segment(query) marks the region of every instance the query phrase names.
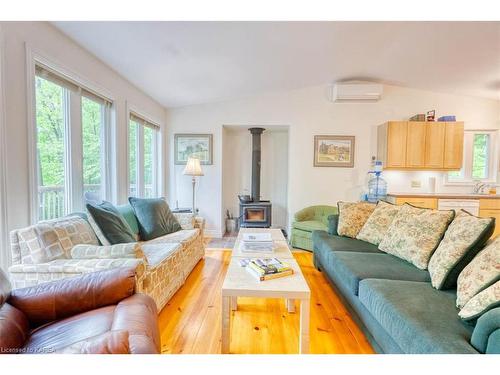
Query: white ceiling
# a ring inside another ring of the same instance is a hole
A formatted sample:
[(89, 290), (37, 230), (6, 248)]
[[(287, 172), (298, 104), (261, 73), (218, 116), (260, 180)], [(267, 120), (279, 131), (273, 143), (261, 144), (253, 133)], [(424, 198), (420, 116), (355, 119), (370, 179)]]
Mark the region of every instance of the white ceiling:
[(267, 92), (293, 89), (342, 80), (368, 80), (436, 91), (500, 99), (500, 22), (54, 22), (54, 25), (166, 107), (172, 107), (232, 99)]

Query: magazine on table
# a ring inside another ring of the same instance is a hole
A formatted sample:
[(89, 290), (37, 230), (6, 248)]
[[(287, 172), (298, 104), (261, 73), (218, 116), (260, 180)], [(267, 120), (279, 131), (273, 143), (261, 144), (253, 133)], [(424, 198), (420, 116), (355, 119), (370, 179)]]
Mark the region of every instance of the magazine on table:
[(286, 263), (276, 258), (246, 258), (240, 260), (240, 265), (246, 269), (250, 274), (256, 278), (261, 281), (273, 279), (291, 275), (293, 274), (293, 269)]

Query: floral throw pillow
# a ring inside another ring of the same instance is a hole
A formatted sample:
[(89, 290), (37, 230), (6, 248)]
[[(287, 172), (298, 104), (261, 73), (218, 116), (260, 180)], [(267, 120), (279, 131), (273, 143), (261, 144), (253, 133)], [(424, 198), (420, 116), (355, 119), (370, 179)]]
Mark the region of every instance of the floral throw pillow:
[(375, 245), (379, 245), (397, 214), (401, 206), (394, 205), (383, 201), (379, 201), (375, 209), (368, 219), (356, 237), (358, 239), (371, 243)]
[(386, 234), (379, 245), (379, 249), (387, 253), (391, 254), (407, 261), (413, 264), (420, 269), (427, 269), (430, 258), (440, 241), (449, 224), (453, 219), (455, 214), (453, 210), (447, 211), (442, 211), (430, 209), (424, 209), (405, 204), (401, 208), (391, 224)]
[(339, 217), (337, 231), (339, 236), (343, 236), (355, 238), (369, 217), (375, 209), (376, 205), (368, 202), (338, 202)]
[(449, 226), (442, 240), (430, 260), (428, 269), (431, 277), (431, 282), (434, 288), (439, 289), (449, 289), (455, 286), (459, 274), (484, 246), (487, 241), (494, 231), (495, 221), (493, 218), (482, 218), (476, 217), (464, 211), (460, 211)]
[(460, 311), (459, 314), (460, 317), (465, 320), (472, 320), (477, 318), (489, 310), (498, 306), (500, 306), (500, 281), (497, 282), (484, 290), (480, 292), (470, 299)]
[(483, 249), (479, 253), (463, 270), (460, 274), (457, 281), (457, 307), (463, 308), (468, 301), (477, 294), (492, 285), (500, 279), (500, 236), (499, 236)]

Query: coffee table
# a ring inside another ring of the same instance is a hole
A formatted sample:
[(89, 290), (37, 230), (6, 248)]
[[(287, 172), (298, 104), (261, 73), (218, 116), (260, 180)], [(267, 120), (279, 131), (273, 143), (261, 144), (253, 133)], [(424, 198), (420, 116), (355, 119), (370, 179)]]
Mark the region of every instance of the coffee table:
[[(232, 257), (222, 287), (222, 353), (229, 353), (230, 343), (230, 324), (231, 310), (237, 310), (237, 297), (271, 298), (284, 298), (288, 312), (294, 312), (295, 300), (300, 301), (300, 310), (299, 353), (304, 354), (309, 352), (310, 297), (310, 290), (298, 264), (295, 260), (281, 231), (277, 229), (266, 229), (242, 228), (239, 232), (233, 251)], [(261, 258), (263, 257), (273, 257), (284, 260), (294, 271), (294, 275), (260, 282), (239, 264), (240, 258)], [(274, 253), (245, 253), (240, 250), (241, 237), (243, 232), (270, 232), (278, 247)]]

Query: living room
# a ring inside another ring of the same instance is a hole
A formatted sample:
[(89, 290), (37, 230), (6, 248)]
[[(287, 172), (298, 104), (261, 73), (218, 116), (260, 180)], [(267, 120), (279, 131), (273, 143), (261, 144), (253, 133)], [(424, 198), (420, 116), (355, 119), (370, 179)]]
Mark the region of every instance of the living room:
[[(407, 17), (334, 16), (330, 11), (312, 17), (198, 16), (186, 14), (158, 21), (153, 6), (149, 17), (123, 15), (121, 19), (67, 16), (25, 18), (18, 11), (0, 21), (0, 350), (17, 366), (16, 354), (163, 354), (174, 361), (182, 354), (215, 354), (226, 359), (228, 354), (293, 354), (293, 364), (310, 364), (307, 354), (319, 354), (337, 364), (337, 354), (478, 354), (470, 357), (499, 358), (500, 346), (500, 24), (494, 12), (468, 20), (467, 14), (440, 21), (421, 15), (413, 22)], [(264, 363), (282, 365), (281, 359), (260, 357)], [(253, 361), (237, 356), (239, 365)]]

